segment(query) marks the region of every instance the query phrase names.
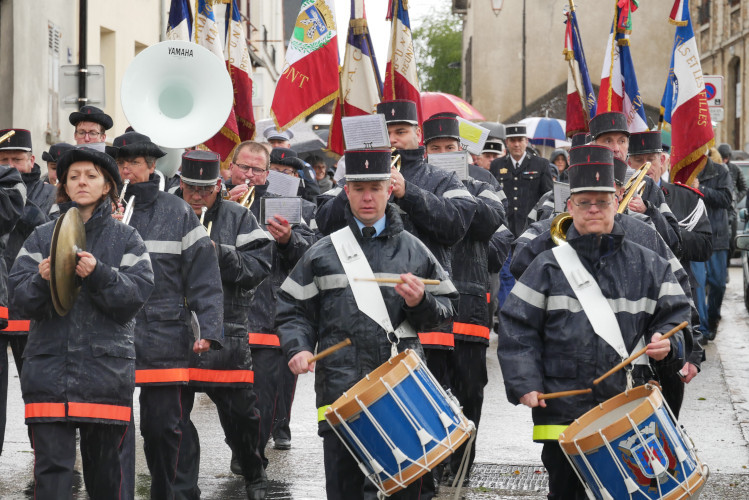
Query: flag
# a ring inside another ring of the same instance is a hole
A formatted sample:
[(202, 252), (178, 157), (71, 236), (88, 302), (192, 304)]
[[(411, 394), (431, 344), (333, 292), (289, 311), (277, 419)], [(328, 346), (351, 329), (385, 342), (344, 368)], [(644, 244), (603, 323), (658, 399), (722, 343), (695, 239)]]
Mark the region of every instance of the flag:
[(676, 25), (675, 39), (665, 91), (661, 104), (661, 128), (666, 124), (670, 124), (671, 132), (671, 170), (670, 177), (673, 182), (680, 182), (690, 185), (706, 164), (706, 154), (715, 142), (698, 51), (689, 13), (688, 0), (675, 0), (669, 22)]
[(225, 45), (227, 68), (231, 77), (234, 93), (234, 103), (233, 107), (237, 125), (238, 135), (241, 141), (250, 140), (254, 137), (255, 129), (255, 124), (252, 100), (252, 89), (253, 83), (250, 75), (252, 68), (245, 33), (241, 23), (241, 16), (235, 0), (231, 0), (230, 5), (227, 5), (225, 33), (226, 47)]
[(339, 91), (338, 54), (334, 4), (332, 0), (303, 0), (286, 53), (286, 61), (280, 78), (277, 83), (271, 108), (271, 114), (279, 130), (284, 130), (336, 98)]
[(383, 100), (404, 99), (410, 100), (416, 103), (419, 120), (420, 124), (424, 118), (422, 114), (415, 56), (407, 4), (406, 0), (392, 0), (386, 20), (391, 20), (391, 33), (383, 94)]
[(577, 133), (589, 131), (588, 121), (596, 114), (596, 98), (590, 78), (585, 57), (575, 10), (566, 13), (567, 19), (566, 23), (565, 42), (563, 53), (569, 65), (567, 92), (566, 125), (566, 135), (570, 137)]
[(169, 15), (167, 31), (167, 38), (170, 40), (181, 40), (190, 41), (192, 38), (192, 18), (190, 8), (186, 0), (172, 0)]
[(328, 149), (339, 154), (343, 154), (344, 148), (341, 120), (342, 116), (355, 116), (372, 114), (381, 99), (381, 81), (366, 20), (363, 0), (351, 0), (351, 16), (343, 65), (341, 72), (341, 81), (340, 94), (336, 101), (329, 136)]
[(629, 36), (631, 29), (631, 13), (637, 9), (637, 2), (633, 0), (619, 0), (607, 45), (603, 66), (597, 106), (597, 113), (616, 111), (623, 112), (627, 117), (628, 128), (630, 132), (640, 132), (648, 130), (644, 109), (644, 103), (639, 91), (629, 45)]

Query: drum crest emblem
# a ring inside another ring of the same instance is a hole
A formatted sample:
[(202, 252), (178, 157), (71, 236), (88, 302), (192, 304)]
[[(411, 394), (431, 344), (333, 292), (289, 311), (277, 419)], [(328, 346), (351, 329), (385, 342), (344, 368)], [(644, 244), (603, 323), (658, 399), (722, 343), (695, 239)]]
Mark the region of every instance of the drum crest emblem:
[(669, 478), (662, 471), (666, 471), (675, 477), (679, 473), (676, 469), (676, 455), (662, 429), (657, 423), (652, 421), (640, 430), (639, 434), (635, 433), (618, 443), (618, 448), (621, 452), (621, 459), (626, 464), (637, 483), (643, 486), (648, 486), (652, 489), (657, 489), (657, 481), (664, 482)]

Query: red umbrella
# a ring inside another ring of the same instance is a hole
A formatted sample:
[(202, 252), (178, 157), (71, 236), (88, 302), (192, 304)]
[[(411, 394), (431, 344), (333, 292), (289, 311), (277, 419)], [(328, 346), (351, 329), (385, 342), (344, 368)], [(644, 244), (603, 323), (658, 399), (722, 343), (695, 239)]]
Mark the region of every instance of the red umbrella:
[(455, 113), (459, 116), (468, 120), (485, 120), (485, 118), (472, 106), (464, 100), (454, 95), (440, 92), (421, 92), (421, 103), (423, 119), (427, 119), (436, 113), (445, 112), (450, 112)]

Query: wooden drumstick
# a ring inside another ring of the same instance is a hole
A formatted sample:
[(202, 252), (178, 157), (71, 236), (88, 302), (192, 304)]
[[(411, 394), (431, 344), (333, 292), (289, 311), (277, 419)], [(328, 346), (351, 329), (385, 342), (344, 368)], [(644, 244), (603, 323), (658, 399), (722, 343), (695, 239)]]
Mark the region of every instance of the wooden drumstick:
[[(611, 375), (629, 364), (642, 355), (646, 353), (648, 347), (646, 346), (630, 356), (601, 376), (594, 380), (593, 384), (598, 385), (602, 381)], [(666, 340), (687, 326), (688, 322), (684, 321), (661, 337), (660, 340)]]
[(307, 360), (308, 364), (312, 363), (324, 358), (340, 349), (349, 345), (351, 345), (351, 338), (346, 339), (320, 352), (311, 358)]
[[(394, 278), (355, 278), (355, 281), (367, 281), (381, 283), (386, 283), (403, 284), (404, 282), (403, 280)], [(426, 285), (439, 285), (441, 280), (430, 279), (417, 278), (421, 282)]]
[(539, 394), (537, 397), (538, 400), (545, 400), (565, 397), (591, 393), (593, 388), (586, 388), (588, 389), (574, 390), (562, 391), (553, 393), (543, 394)]

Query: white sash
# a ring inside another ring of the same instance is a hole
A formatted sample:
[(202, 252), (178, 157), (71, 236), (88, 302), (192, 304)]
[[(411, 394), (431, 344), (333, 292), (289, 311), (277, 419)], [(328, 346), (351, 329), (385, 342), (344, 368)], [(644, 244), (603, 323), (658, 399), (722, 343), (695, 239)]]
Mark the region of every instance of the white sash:
[[(580, 303), (596, 334), (606, 342), (619, 354), (622, 359), (626, 359), (629, 355), (624, 343), (621, 331), (614, 312), (592, 275), (586, 270), (572, 246), (568, 244), (563, 244), (552, 249), (554, 255), (561, 269)], [(645, 354), (634, 360), (634, 364), (647, 365), (650, 363)], [(633, 352), (645, 346), (644, 338), (640, 338)]]
[[(374, 280), (375, 276), (357, 240), (350, 227), (346, 227), (332, 233), (330, 237), (348, 280), (358, 308), (385, 330), (388, 335), (394, 334), (397, 339), (417, 336), (415, 331), (406, 320), (397, 329), (393, 328), (380, 287), (377, 282), (364, 280)], [(397, 355), (397, 343), (391, 342), (391, 356)]]

